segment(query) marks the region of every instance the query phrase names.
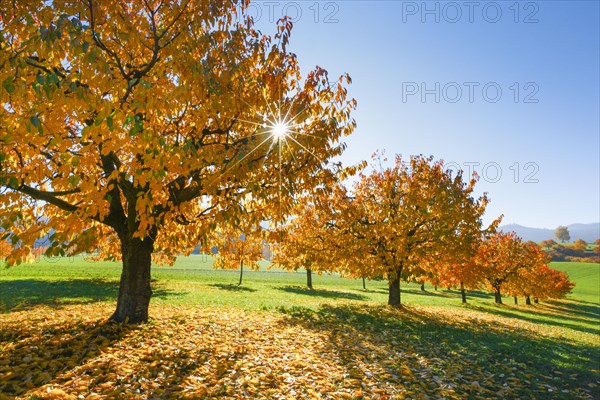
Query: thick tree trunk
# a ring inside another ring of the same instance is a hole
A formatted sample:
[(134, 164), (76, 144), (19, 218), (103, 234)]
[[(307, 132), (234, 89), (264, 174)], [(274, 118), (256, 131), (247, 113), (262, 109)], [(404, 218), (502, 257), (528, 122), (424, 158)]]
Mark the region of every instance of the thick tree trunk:
[(313, 289), (312, 280), (312, 272), (310, 268), (308, 268), (306, 269), (307, 277), (307, 285), (308, 289), (312, 290)]
[(239, 279), (238, 286), (241, 286), (243, 277), (243, 261), (241, 261), (240, 264), (240, 275)]
[(526, 298), (526, 305), (531, 305), (531, 300), (529, 295), (527, 295)]
[(421, 291), (425, 291), (425, 289), (424, 282), (421, 283), (421, 289), (420, 287)]
[(389, 292), (388, 305), (396, 307), (400, 306), (401, 302), (400, 276), (399, 278), (399, 276), (394, 279), (390, 281), (389, 282)]
[(150, 282), (151, 278), (151, 255), (153, 251), (153, 241), (148, 238), (143, 239), (136, 238), (121, 241), (122, 261), (123, 267), (121, 276), (116, 310), (110, 319), (118, 322), (133, 323), (138, 323), (147, 322), (148, 318), (148, 309), (150, 300), (152, 293)]
[(535, 304), (539, 304), (539, 299), (538, 298), (534, 298), (534, 302)]
[(495, 288), (494, 297), (495, 295), (495, 303), (498, 304), (503, 304), (502, 302), (502, 298), (500, 290), (500, 288), (499, 286)]
[(518, 305), (518, 300), (517, 296), (514, 296), (514, 304), (517, 305)]
[(434, 290), (437, 291), (438, 289), (437, 285), (434, 285)]
[(465, 289), (464, 284), (462, 281), (460, 284), (461, 297), (462, 299), (462, 304), (466, 304), (467, 302), (466, 297), (466, 293)]
[(366, 290), (366, 279), (367, 278), (363, 277), (362, 278), (363, 289)]

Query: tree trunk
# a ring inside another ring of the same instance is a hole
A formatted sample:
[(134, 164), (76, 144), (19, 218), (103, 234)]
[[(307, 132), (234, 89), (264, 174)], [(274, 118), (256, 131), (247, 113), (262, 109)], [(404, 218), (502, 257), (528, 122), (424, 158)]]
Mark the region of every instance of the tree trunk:
[(366, 290), (366, 279), (367, 278), (363, 277), (362, 278), (363, 289)]
[(421, 291), (425, 291), (425, 289), (424, 282), (421, 283), (421, 289), (420, 287)]
[(438, 290), (437, 285), (434, 285), (434, 290), (437, 291)]
[(495, 303), (498, 304), (503, 304), (502, 302), (502, 298), (500, 290), (500, 288), (499, 286), (495, 288), (495, 293), (494, 291), (495, 299)]
[(153, 241), (147, 237), (145, 239), (135, 238), (121, 240), (122, 263), (123, 267), (121, 276), (116, 310), (110, 319), (118, 322), (131, 323), (140, 323), (148, 321), (148, 309), (150, 300), (152, 293), (150, 282), (151, 278), (151, 255), (153, 251)]
[(526, 298), (526, 303), (527, 305), (531, 305), (531, 300), (529, 295), (527, 295)]
[(243, 274), (243, 261), (241, 261), (240, 264), (240, 275), (239, 279), (238, 286), (241, 286), (242, 282)]
[(312, 290), (313, 289), (312, 280), (312, 272), (310, 268), (308, 268), (306, 269), (307, 277), (307, 285), (308, 289)]
[(535, 304), (539, 304), (539, 299), (538, 298), (534, 298), (534, 302)]
[(388, 305), (396, 307), (400, 306), (401, 302), (400, 275), (389, 282), (389, 292)]
[(514, 304), (517, 305), (518, 305), (518, 300), (517, 296), (514, 296)]
[(462, 281), (460, 284), (461, 297), (462, 299), (462, 304), (466, 304), (467, 302), (466, 297), (466, 293), (465, 289), (464, 284)]

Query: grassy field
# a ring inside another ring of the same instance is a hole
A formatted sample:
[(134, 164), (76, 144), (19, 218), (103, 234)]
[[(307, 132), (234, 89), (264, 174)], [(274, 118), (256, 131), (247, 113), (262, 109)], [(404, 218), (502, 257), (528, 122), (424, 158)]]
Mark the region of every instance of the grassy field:
[[(426, 287), (425, 293), (415, 284), (403, 284), (403, 309), (393, 311), (382, 305), (387, 301), (386, 282), (369, 280), (365, 291), (361, 281), (326, 275), (312, 277), (315, 290), (306, 290), (304, 272), (290, 273), (264, 267), (259, 271), (245, 271), (243, 286), (237, 287), (238, 272), (213, 270), (210, 256), (191, 256), (178, 260), (174, 266), (153, 266), (152, 322), (141, 328), (114, 326), (105, 322), (115, 303), (120, 265), (107, 262), (91, 263), (79, 257), (40, 261), (0, 271), (0, 397), (61, 397), (78, 394), (87, 398), (117, 390), (110, 396), (128, 398), (201, 397), (340, 398), (524, 398), (597, 398), (600, 394), (600, 265), (587, 263), (553, 263), (553, 267), (567, 272), (577, 285), (568, 299), (531, 306), (513, 304), (512, 298), (506, 298), (504, 306), (493, 305), (493, 297), (483, 292), (469, 292), (468, 305), (462, 307), (458, 291)], [(143, 369), (157, 360), (145, 362), (136, 343), (142, 340), (153, 343), (154, 351), (177, 365), (201, 358), (205, 363), (193, 362), (181, 377)], [(67, 337), (75, 345), (98, 342), (101, 353), (74, 352), (59, 344)], [(49, 353), (70, 361), (49, 369)], [(28, 361), (37, 354), (41, 365), (38, 374)], [(241, 341), (253, 351), (240, 352), (231, 346)], [(302, 367), (289, 361), (298, 358), (315, 360)], [(312, 383), (299, 384), (311, 369)], [(224, 365), (219, 348), (230, 349)], [(269, 343), (254, 332), (268, 332)], [(272, 363), (270, 375), (260, 368)], [(113, 365), (101, 357), (111, 353)], [(139, 361), (133, 366), (125, 362), (133, 357)], [(107, 372), (99, 378), (93, 371)], [(172, 335), (164, 338), (166, 326)]]

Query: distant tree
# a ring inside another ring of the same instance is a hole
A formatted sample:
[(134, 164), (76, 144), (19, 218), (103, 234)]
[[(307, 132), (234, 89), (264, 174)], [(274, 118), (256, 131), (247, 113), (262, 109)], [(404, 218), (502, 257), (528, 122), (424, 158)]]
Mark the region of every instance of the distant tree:
[(329, 220), (322, 204), (323, 197), (315, 196), (310, 199), (306, 196), (299, 200), (294, 209), (295, 217), (289, 220), (286, 225), (276, 232), (276, 250), (274, 254), (273, 262), (280, 268), (290, 271), (296, 271), (301, 268), (305, 269), (308, 289), (313, 290), (312, 273), (315, 272), (319, 274), (332, 266), (331, 261), (337, 258), (332, 255), (334, 242), (326, 225)]
[(476, 199), (473, 194), (476, 177), (467, 180), (462, 174), (452, 175), (440, 161), (434, 161), (432, 157), (415, 156), (406, 161), (397, 156), (393, 167), (380, 171), (374, 170), (369, 174), (360, 173), (360, 178), (354, 185), (352, 193), (347, 192), (342, 188), (336, 191), (332, 201), (337, 212), (333, 225), (340, 233), (347, 250), (339, 254), (346, 261), (339, 264), (347, 271), (339, 271), (346, 276), (374, 278), (383, 277), (389, 281), (388, 304), (392, 306), (400, 306), (400, 279), (408, 281), (415, 280), (420, 266), (435, 266), (462, 243), (460, 232), (480, 230), (482, 216), (488, 201), (486, 196)]
[(476, 262), (484, 269), (488, 288), (494, 292), (496, 304), (502, 304), (502, 288), (506, 286), (511, 294), (515, 292), (511, 287), (523, 272), (536, 266), (544, 263), (544, 254), (541, 250), (538, 245), (532, 242), (523, 242), (522, 239), (513, 232), (505, 233), (499, 232), (482, 242), (478, 249), (476, 256)]
[(567, 274), (563, 271), (561, 271), (543, 266), (542, 270), (544, 278), (541, 281), (539, 287), (542, 288), (541, 293), (535, 295), (534, 299), (546, 299), (544, 298), (557, 299), (563, 298), (570, 293), (575, 286), (575, 283), (569, 280)]
[(264, 240), (261, 226), (240, 228), (240, 227), (228, 227), (224, 228), (219, 228), (211, 235), (211, 239), (207, 243), (207, 247), (216, 250), (214, 265), (217, 268), (234, 270), (239, 267), (240, 271), (238, 286), (242, 284), (244, 265), (254, 270), (259, 269), (259, 262), (263, 257)]
[(523, 287), (526, 300), (526, 304), (531, 305), (531, 297), (536, 301), (547, 299), (557, 299), (564, 298), (567, 294), (571, 292), (575, 284), (568, 279), (568, 276), (565, 272), (550, 268), (545, 264), (537, 265), (537, 267), (527, 271), (524, 275), (522, 281), (525, 282)]
[(555, 237), (560, 241), (564, 243), (570, 240), (570, 234), (567, 226), (559, 226), (555, 231)]
[(307, 289), (313, 289), (312, 281), (313, 273), (320, 274), (324, 272), (338, 272), (341, 260), (339, 253), (347, 251), (347, 245), (338, 236), (338, 231), (332, 228), (331, 222), (335, 217), (335, 211), (331, 200), (333, 191), (341, 186), (340, 182), (357, 173), (367, 163), (363, 162), (353, 166), (343, 168), (339, 165), (335, 165), (322, 169), (313, 177), (319, 184), (309, 191), (297, 193), (293, 207), (290, 212), (293, 217), (286, 220), (283, 226), (279, 226), (271, 233), (271, 241), (276, 246), (272, 262), (280, 268), (290, 271), (306, 270)]
[(554, 240), (550, 239), (549, 240), (545, 240), (539, 243), (542, 248), (550, 249), (556, 245), (556, 243)]
[(599, 238), (595, 240), (594, 243), (595, 245), (599, 245), (600, 247), (600, 238)]
[(531, 297), (536, 298), (545, 298), (554, 297), (549, 293), (553, 290), (547, 278), (548, 273), (546, 273), (550, 259), (548, 255), (534, 242), (528, 241), (520, 245), (519, 253), (522, 262), (515, 274), (509, 277), (506, 282), (506, 292), (515, 297), (515, 304), (517, 304), (517, 296), (522, 296), (526, 298), (526, 303), (530, 304)]
[(585, 240), (581, 239), (577, 239), (574, 243), (574, 245), (573, 247), (577, 250), (581, 251), (585, 251), (587, 248), (587, 243)]
[[(430, 269), (433, 276), (430, 282), (435, 285), (442, 285), (448, 287), (456, 287), (460, 289), (463, 304), (467, 304), (466, 289), (477, 289), (481, 287), (485, 281), (485, 270), (477, 264), (475, 255), (477, 254), (478, 248), (483, 240), (496, 232), (497, 227), (501, 221), (502, 216), (500, 216), (486, 229), (481, 230), (481, 225), (473, 222), (469, 224), (464, 224), (459, 234), (460, 240), (455, 248), (447, 252), (442, 260), (438, 261), (434, 268)], [(473, 213), (472, 217), (478, 219), (477, 213)]]

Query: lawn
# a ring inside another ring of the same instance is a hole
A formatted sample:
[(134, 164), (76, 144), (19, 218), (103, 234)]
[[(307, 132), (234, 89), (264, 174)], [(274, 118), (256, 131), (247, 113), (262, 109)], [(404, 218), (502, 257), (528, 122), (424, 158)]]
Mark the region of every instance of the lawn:
[(153, 296), (150, 324), (134, 327), (105, 322), (114, 307), (120, 268), (115, 262), (90, 263), (81, 257), (40, 261), (0, 271), (0, 398), (102, 398), (221, 398), (225, 397), (306, 398), (596, 398), (600, 397), (600, 265), (585, 263), (554, 263), (553, 267), (566, 271), (577, 284), (569, 299), (526, 306), (506, 297), (504, 306), (493, 305), (493, 297), (483, 292), (469, 292), (468, 306), (461, 306), (459, 292), (428, 287), (424, 293), (415, 284), (403, 284), (403, 307), (397, 311), (384, 306), (387, 299), (386, 282), (369, 280), (365, 291), (361, 281), (326, 275), (313, 277), (314, 291), (306, 290), (304, 272), (290, 273), (264, 267), (259, 271), (245, 271), (243, 286), (237, 287), (238, 272), (213, 270), (210, 256), (182, 257), (173, 267), (153, 267)]

